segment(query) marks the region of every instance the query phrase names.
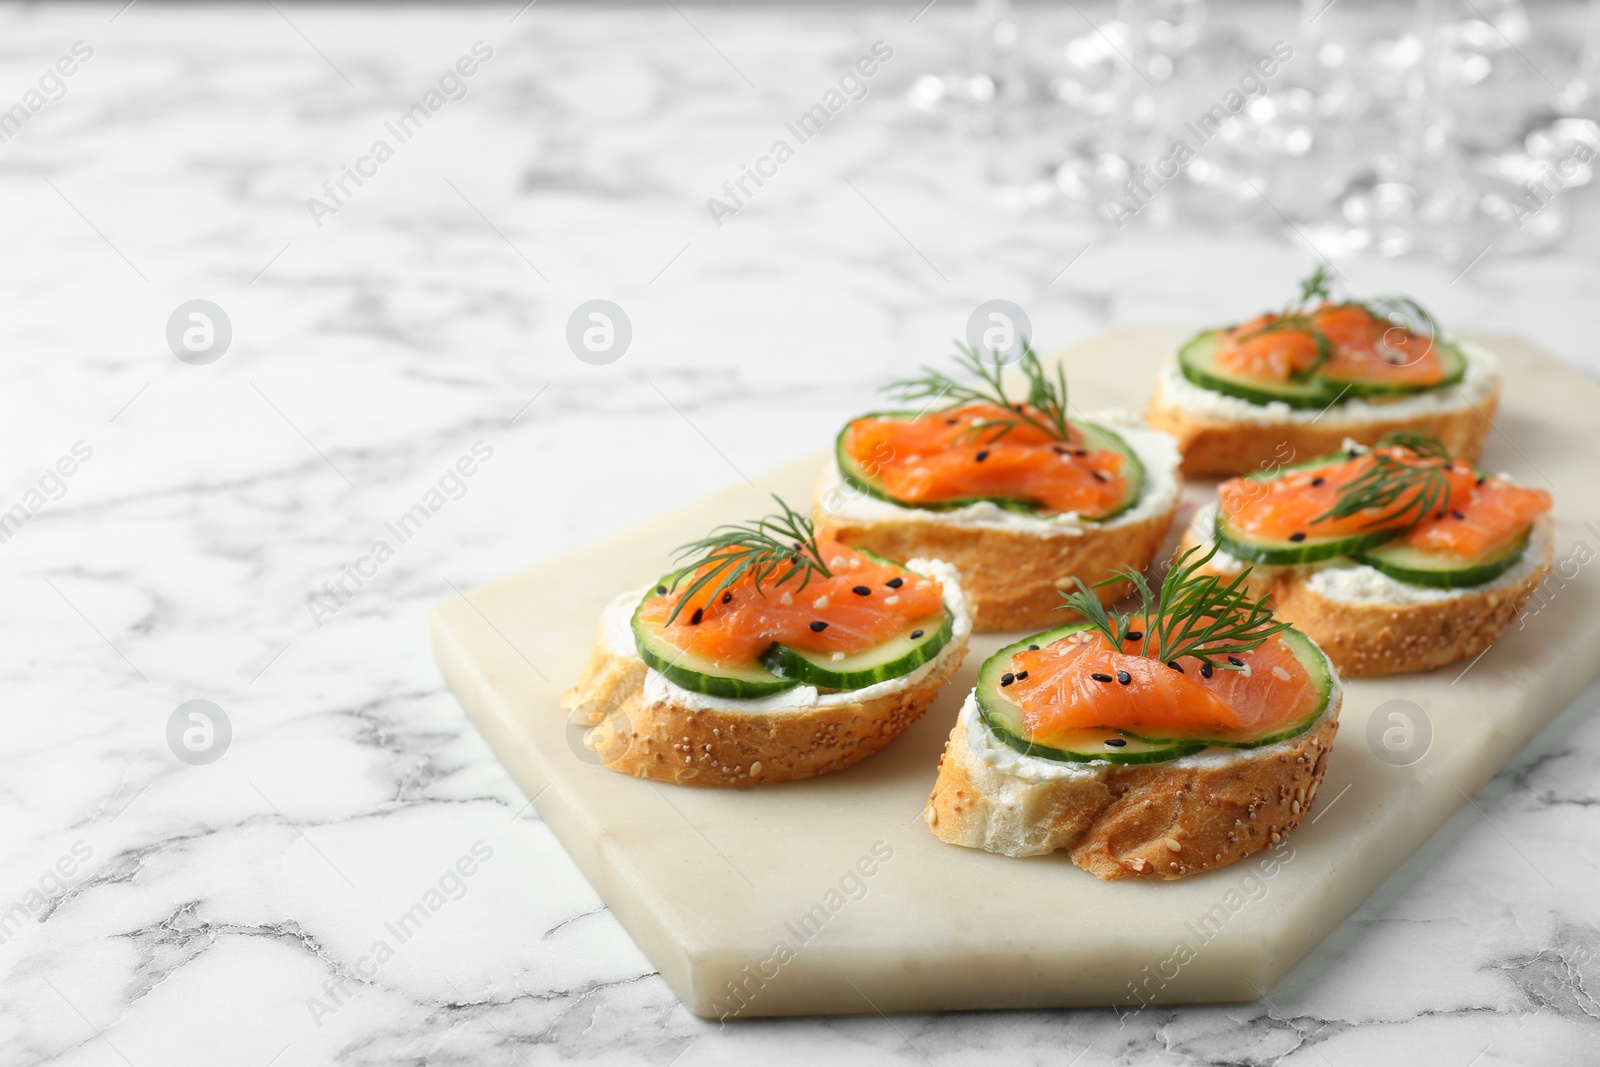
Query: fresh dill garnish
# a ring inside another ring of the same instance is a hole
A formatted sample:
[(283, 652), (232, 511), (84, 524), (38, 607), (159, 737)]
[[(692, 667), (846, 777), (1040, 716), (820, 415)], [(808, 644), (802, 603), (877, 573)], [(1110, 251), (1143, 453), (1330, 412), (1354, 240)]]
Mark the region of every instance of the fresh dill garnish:
[[(1199, 546), (1189, 548), (1174, 560), (1157, 589), (1153, 589), (1140, 571), (1123, 567), (1092, 588), (1076, 577), (1077, 592), (1063, 593), (1064, 607), (1078, 612), (1120, 652), (1132, 631), (1142, 629), (1139, 654), (1169, 663), (1189, 655), (1224, 670), (1239, 670), (1243, 667), (1227, 662), (1226, 657), (1253, 650), (1291, 624), (1274, 621), (1267, 595), (1252, 597), (1246, 581), (1251, 569), (1247, 567), (1225, 584), (1218, 576), (1201, 571), (1217, 552), (1215, 545), (1196, 559)], [(1126, 580), (1133, 583), (1142, 604), (1138, 614), (1109, 613), (1092, 590)]]
[(1300, 293), (1298, 299), (1287, 307), (1284, 314), (1289, 315), (1303, 314), (1312, 299), (1320, 299), (1326, 302), (1331, 298), (1332, 286), (1332, 278), (1327, 269), (1326, 264), (1319, 264), (1310, 276), (1300, 281)]
[(1063, 443), (1069, 439), (1068, 392), (1064, 369), (1058, 363), (1053, 379), (1044, 369), (1037, 355), (1028, 343), (1024, 341), (1024, 351), (1018, 365), (1028, 382), (1025, 397), (1014, 399), (1006, 393), (1000, 361), (986, 359), (966, 345), (958, 344), (957, 364), (979, 380), (975, 382), (960, 381), (924, 365), (920, 377), (898, 380), (885, 386), (883, 391), (899, 402), (935, 401), (948, 397), (953, 408), (975, 403), (990, 403), (1006, 409), (1009, 417), (985, 421), (976, 431), (989, 435), (988, 442), (996, 441), (1018, 425), (1031, 425)]
[(664, 625), (670, 625), (693, 597), (710, 583), (717, 582), (706, 600), (711, 603), (726, 589), (750, 575), (758, 592), (767, 584), (780, 585), (799, 574), (801, 580), (795, 591), (804, 589), (813, 576), (833, 577), (817, 543), (812, 521), (773, 494), (781, 511), (747, 523), (720, 525), (704, 538), (682, 545), (674, 553), (681, 567), (670, 584), (675, 592), (680, 581), (693, 573), (695, 579), (678, 599)]
[[(1448, 449), (1436, 435), (1426, 431), (1396, 431), (1381, 436), (1371, 452), (1375, 464), (1359, 476), (1341, 487), (1337, 501), (1329, 510), (1311, 520), (1312, 524), (1331, 519), (1343, 519), (1372, 510), (1378, 512), (1365, 526), (1372, 527), (1398, 525), (1401, 532), (1411, 529), (1430, 515), (1443, 514), (1450, 506), (1452, 487), (1442, 465), (1431, 460), (1452, 461)], [(1406, 461), (1382, 453), (1384, 448), (1403, 448), (1423, 462)]]

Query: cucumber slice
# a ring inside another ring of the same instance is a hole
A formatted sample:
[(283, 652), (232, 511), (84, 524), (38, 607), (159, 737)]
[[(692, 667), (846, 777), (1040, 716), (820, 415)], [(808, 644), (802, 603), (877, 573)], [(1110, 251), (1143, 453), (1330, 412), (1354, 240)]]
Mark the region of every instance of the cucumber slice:
[(1279, 402), (1296, 409), (1319, 409), (1327, 406), (1337, 398), (1338, 387), (1330, 388), (1327, 382), (1315, 376), (1279, 382), (1264, 381), (1232, 374), (1215, 366), (1215, 358), (1223, 348), (1221, 331), (1213, 330), (1200, 333), (1181, 348), (1178, 354), (1179, 368), (1187, 379), (1202, 388), (1260, 405)]
[(1520, 561), (1528, 545), (1532, 529), (1531, 523), (1519, 536), (1479, 557), (1465, 557), (1425, 551), (1405, 542), (1396, 541), (1357, 553), (1355, 559), (1399, 581), (1415, 585), (1444, 589), (1466, 588), (1483, 584), (1500, 576)]
[(1208, 733), (1199, 738), (1192, 737), (1174, 738), (1135, 732), (1129, 735), (1149, 744), (1169, 744), (1185, 741), (1203, 740), (1208, 745), (1233, 748), (1256, 748), (1276, 743), (1303, 734), (1322, 716), (1331, 698), (1334, 676), (1328, 659), (1318, 646), (1298, 630), (1290, 629), (1279, 632), (1281, 638), (1307, 672), (1320, 697), (1313, 710), (1293, 722), (1277, 727), (1253, 730), (1224, 730)]
[(631, 624), (638, 652), (645, 663), (682, 688), (712, 696), (740, 699), (762, 697), (792, 688), (800, 683), (795, 679), (778, 676), (760, 664), (729, 667), (716, 664), (706, 658), (678, 648), (664, 639), (659, 629), (641, 619), (636, 608)]
[(1459, 348), (1452, 343), (1435, 339), (1435, 346), (1440, 356), (1445, 375), (1438, 383), (1428, 384), (1366, 381), (1339, 377), (1335, 374), (1318, 372), (1320, 377), (1331, 385), (1334, 392), (1344, 391), (1344, 396), (1357, 396), (1369, 399), (1396, 398), (1444, 388), (1458, 383), (1464, 378), (1466, 370), (1466, 358)]
[(1203, 742), (1172, 742), (1152, 743), (1113, 729), (1086, 729), (1061, 739), (1063, 747), (1047, 746), (1026, 740), (1022, 726), (1022, 708), (1005, 696), (999, 678), (1010, 669), (1012, 656), (1032, 645), (1043, 646), (1072, 633), (1086, 629), (1089, 624), (1074, 624), (1035, 635), (1004, 648), (986, 660), (980, 669), (976, 691), (976, 701), (980, 716), (989, 730), (1004, 743), (1025, 755), (1065, 762), (1089, 762), (1100, 761), (1117, 764), (1139, 764), (1165, 762), (1198, 752), (1206, 746)]
[(835, 660), (830, 653), (798, 649), (775, 643), (762, 657), (762, 664), (776, 675), (800, 683), (833, 690), (855, 690), (907, 674), (935, 658), (948, 643), (953, 633), (953, 619), (948, 611), (908, 624), (904, 632), (869, 649)]
[(1265, 730), (1212, 732), (1202, 736), (1164, 737), (1110, 728), (1075, 730), (1057, 746), (1046, 746), (1024, 739), (1021, 724), (1022, 708), (1005, 696), (999, 679), (1011, 666), (1011, 656), (1033, 645), (1042, 646), (1088, 627), (1080, 623), (1039, 634), (1004, 648), (981, 666), (976, 695), (980, 716), (994, 735), (1022, 754), (1067, 762), (1102, 761), (1121, 764), (1165, 762), (1202, 751), (1209, 746), (1246, 749), (1270, 745), (1306, 732), (1322, 717), (1332, 696), (1334, 674), (1327, 658), (1311, 640), (1293, 628), (1280, 634), (1310, 675), (1320, 697), (1314, 709), (1294, 722)]
[[(978, 496), (934, 503), (911, 503), (898, 499), (888, 492), (877, 477), (849, 454), (845, 447), (845, 435), (849, 428), (848, 423), (836, 437), (836, 460), (843, 479), (850, 486), (874, 498), (905, 508), (935, 511), (947, 511), (986, 501), (1006, 511), (1036, 516), (1054, 514), (1027, 500), (995, 496)], [(1136, 454), (1119, 434), (1093, 423), (1077, 421), (1072, 424), (1082, 435), (1083, 447), (1093, 450), (1107, 450), (1120, 452), (1127, 461), (1124, 471), (1124, 493), (1104, 514), (1096, 517), (1083, 516), (1085, 521), (1104, 522), (1133, 506), (1142, 494), (1145, 478), (1144, 469)], [(915, 419), (923, 413), (906, 411), (869, 412), (857, 418), (892, 419)]]
[(1222, 550), (1235, 558), (1248, 562), (1272, 565), (1297, 565), (1343, 556), (1353, 556), (1363, 550), (1390, 540), (1396, 536), (1396, 531), (1391, 529), (1344, 535), (1319, 537), (1308, 535), (1301, 541), (1246, 535), (1230, 525), (1219, 507), (1216, 512), (1213, 539)]

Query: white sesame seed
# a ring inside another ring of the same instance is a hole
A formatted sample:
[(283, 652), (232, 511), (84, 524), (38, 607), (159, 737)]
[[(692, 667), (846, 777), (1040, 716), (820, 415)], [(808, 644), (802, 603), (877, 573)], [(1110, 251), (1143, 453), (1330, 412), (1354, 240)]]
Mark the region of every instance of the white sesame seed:
[(836, 651), (831, 656), (831, 661), (836, 662), (843, 660), (845, 657), (845, 653)]
[(1281, 666), (1273, 666), (1272, 671), (1273, 675), (1280, 680), (1286, 682), (1290, 680), (1291, 676), (1287, 670)]
[(784, 605), (791, 605), (793, 602), (793, 597), (791, 593), (787, 591), (785, 591), (780, 598), (780, 603)]
[(762, 768), (762, 763), (759, 761), (755, 761), (750, 765), (749, 774), (754, 775), (759, 774)]
[(898, 604), (899, 600), (898, 595), (891, 595), (886, 597), (883, 602), (888, 605)]
[(814, 602), (813, 606), (818, 609), (826, 609), (829, 605), (829, 599), (826, 595), (818, 597)]
[(848, 564), (847, 558), (842, 556), (832, 557), (828, 562), (828, 566), (832, 569), (844, 569)]
[(1165, 839), (1165, 844), (1168, 849), (1173, 852), (1180, 852), (1182, 848), (1181, 843), (1171, 836)]

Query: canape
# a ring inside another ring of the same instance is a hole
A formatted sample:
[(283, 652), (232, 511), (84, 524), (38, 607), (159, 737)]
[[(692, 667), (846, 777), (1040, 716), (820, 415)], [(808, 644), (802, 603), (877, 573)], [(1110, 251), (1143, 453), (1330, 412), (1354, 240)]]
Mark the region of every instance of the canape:
[(815, 534), (810, 521), (779, 500), (780, 512), (749, 523), (725, 526), (679, 549), (679, 566), (651, 586), (621, 595), (604, 611), (595, 648), (577, 685), (565, 694), (561, 704), (589, 729), (589, 747), (602, 765), (621, 773), (679, 784), (739, 786), (788, 781), (844, 769), (888, 745), (918, 718), (965, 655), (972, 620), (959, 575), (946, 561), (924, 558), (901, 563)]
[(1455, 458), (1435, 436), (1403, 432), (1385, 436), (1372, 449), (1348, 441), (1346, 450), (1283, 469), (1223, 482), (1216, 504), (1201, 510), (1186, 535), (1186, 544), (1214, 545), (1219, 549), (1208, 566), (1217, 573), (1240, 573), (1249, 564), (1251, 587), (1270, 596), (1276, 611), (1319, 642), (1344, 675), (1367, 676), (1427, 670), (1480, 654), (1500, 637), (1549, 570), (1553, 547), (1550, 493), (1516, 484), (1506, 475), (1488, 475)]
[(1497, 358), (1480, 346), (1445, 339), (1433, 317), (1415, 301), (1402, 297), (1333, 301), (1327, 274), (1321, 267), (1302, 284), (1300, 298), (1280, 312), (1267, 313), (1245, 323), (1199, 333), (1160, 369), (1147, 415), (1151, 425), (1175, 435), (1183, 455), (1183, 471), (1190, 475), (1233, 475), (1334, 451), (1346, 437), (1368, 445), (1395, 429), (1426, 429), (1440, 438), (1461, 461), (1473, 462), (1480, 451), (1498, 403), (1501, 382)]
[(950, 735), (924, 819), (940, 840), (1018, 858), (1066, 849), (1074, 863), (1103, 879), (1175, 879), (1218, 867), (1280, 842), (1310, 810), (1327, 766), (1343, 695), (1330, 661), (1310, 638), (1273, 617), (1263, 598), (1252, 598), (1243, 575), (1226, 580), (1204, 572), (1206, 557), (1189, 551), (1175, 562), (1156, 591), (1131, 572), (1143, 604), (1135, 614), (1108, 614), (1087, 585), (1067, 598), (1086, 620), (1011, 643), (986, 661)]
[[(1027, 386), (1019, 396), (1007, 392), (1002, 367), (964, 348), (956, 361), (969, 376), (958, 380), (928, 368), (921, 378), (893, 383), (886, 390), (897, 402), (922, 404), (920, 409), (875, 412), (850, 421), (837, 436), (834, 455), (818, 477), (815, 506), (818, 525), (830, 538), (896, 558), (940, 558), (958, 568), (977, 631), (1017, 631), (1058, 621), (1059, 594), (1076, 574), (1095, 581), (1122, 567), (1143, 568), (1152, 558), (1172, 520), (1182, 486), (1174, 441), (1121, 412), (1069, 419), (1066, 378), (1060, 366), (1047, 375), (1035, 353), (1027, 349), (1018, 366)], [(1100, 591), (1107, 604), (1128, 589), (1123, 583)]]

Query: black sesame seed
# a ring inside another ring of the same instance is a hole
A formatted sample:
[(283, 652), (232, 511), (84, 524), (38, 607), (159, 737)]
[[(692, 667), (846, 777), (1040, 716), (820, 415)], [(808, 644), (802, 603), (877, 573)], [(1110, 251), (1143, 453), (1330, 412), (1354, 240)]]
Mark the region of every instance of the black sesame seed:
[(1129, 631), (1126, 635), (1127, 640), (1138, 640), (1142, 639), (1144, 635), (1142, 631)]
[(1166, 665), (1180, 673), (1185, 673), (1181, 665), (1175, 660), (1173, 661), (1168, 661)]
[(730, 603), (733, 598), (733, 594), (730, 592), (725, 592), (721, 599), (721, 603), (726, 604)]
[(946, 421), (947, 425), (956, 425), (959, 419), (951, 418), (947, 418)]
[(1303, 532), (1298, 531), (1291, 534), (1289, 540), (1296, 543), (1304, 541), (1307, 535)]
[(1029, 651), (1034, 651), (1039, 650), (1040, 646), (1036, 644), (1030, 644), (1028, 648)]
[(1486, 476), (1480, 476), (1476, 479), (1475, 484), (1477, 486), (1482, 486), (1486, 480)]
[(1011, 685), (1015, 681), (1016, 677), (1014, 674), (1008, 672), (1002, 675), (1000, 682), (1001, 686), (1004, 687)]
[(1348, 458), (1353, 459), (1357, 458), (1360, 454), (1358, 450), (1354, 449), (1348, 450)]
[(1097, 672), (1090, 675), (1093, 680), (1105, 683), (1109, 683), (1114, 680), (1111, 675)]
[(1131, 684), (1132, 678), (1130, 672), (1119, 670), (1116, 675), (1117, 680), (1120, 684), (1125, 685)]
[(1024, 671), (1017, 672), (1015, 676), (1017, 680), (1025, 680), (1028, 676), (1028, 672), (1024, 670)]
[(1452, 509), (1450, 513), (1455, 520), (1464, 520), (1465, 516), (1460, 510)]
[(910, 639), (915, 640), (921, 638), (924, 633), (923, 629), (913, 630), (910, 635)]
[(703, 621), (703, 609), (697, 608), (693, 613), (690, 620), (691, 625), (697, 625)]
[(1446, 461), (1443, 465), (1443, 470), (1449, 472), (1454, 470), (1452, 461)]
[(1228, 656), (1229, 663), (1235, 666), (1244, 666), (1244, 661), (1236, 656)]
[(825, 621), (814, 621), (809, 624), (810, 628), (813, 632), (820, 633), (827, 629), (829, 624)]
[(1200, 671), (1202, 677), (1209, 679), (1214, 675), (1214, 667), (1212, 663), (1208, 661), (1202, 664)]
[(893, 589), (898, 589), (904, 584), (904, 580), (898, 576), (889, 580), (885, 584), (886, 586)]
[(669, 591), (665, 585), (659, 585), (656, 590), (657, 595), (664, 595)]
[(1108, 747), (1118, 748), (1123, 747), (1128, 743), (1125, 738), (1107, 738), (1104, 743)]
[(1075, 450), (1074, 454), (1079, 457), (1084, 457), (1088, 455), (1088, 451), (1082, 448)]
[(1095, 470), (1090, 472), (1096, 480), (1103, 483), (1109, 481), (1109, 476), (1104, 472), (1099, 470)]
[(980, 450), (975, 456), (975, 462), (983, 462), (988, 457), (989, 453), (987, 450)]
[(868, 596), (872, 593), (870, 587), (863, 585), (857, 585), (852, 588), (852, 592), (860, 596)]
[(1024, 411), (1024, 405), (1019, 403), (1020, 404), (1013, 405), (1014, 409), (1019, 413)]
[(1311, 486), (1315, 487), (1323, 485), (1325, 482), (1325, 477), (1318, 476), (1311, 481)]

